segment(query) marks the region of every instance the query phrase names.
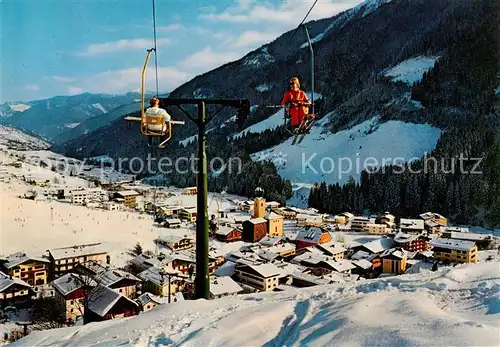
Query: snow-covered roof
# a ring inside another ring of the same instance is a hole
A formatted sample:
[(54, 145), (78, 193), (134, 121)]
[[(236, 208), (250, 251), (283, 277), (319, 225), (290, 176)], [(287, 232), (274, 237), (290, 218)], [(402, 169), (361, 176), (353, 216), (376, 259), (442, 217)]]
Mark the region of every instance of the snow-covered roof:
[(475, 245), (475, 243), (471, 241), (454, 240), (450, 239), (438, 238), (430, 241), (430, 245), (435, 248), (442, 248), (454, 250), (466, 251), (470, 251)]
[(260, 244), (266, 246), (271, 246), (276, 244), (283, 240), (281, 237), (272, 237), (266, 236), (260, 240), (259, 243)]
[[(162, 286), (162, 277), (160, 273), (160, 269), (156, 267), (151, 267), (138, 274), (137, 277), (143, 280), (144, 281), (148, 281), (154, 283), (155, 285)], [(164, 275), (163, 281), (163, 285), (168, 285), (168, 277)], [(180, 277), (184, 278), (186, 276), (184, 275), (178, 271), (173, 272), (178, 273), (178, 277)]]
[(324, 252), (330, 255), (333, 255), (347, 251), (342, 245), (341, 243), (332, 241), (330, 241), (322, 244), (318, 244), (315, 246)]
[(125, 191), (121, 191), (117, 192), (117, 194), (123, 197), (134, 196), (140, 195), (141, 194), (133, 190), (127, 190)]
[(144, 306), (148, 304), (149, 302), (153, 302), (159, 304), (160, 304), (164, 303), (164, 299), (157, 296), (148, 292), (146, 292), (137, 297), (137, 301), (138, 301), (140, 305)]
[(218, 230), (216, 232), (217, 235), (226, 236), (234, 230), (236, 229), (238, 230), (237, 228), (228, 226), (219, 226)]
[(78, 257), (87, 255), (102, 254), (106, 254), (108, 251), (106, 247), (101, 243), (94, 243), (96, 244), (81, 245), (77, 245), (70, 247), (59, 248), (53, 249), (49, 249), (48, 251), (52, 256), (55, 260), (68, 258), (73, 257)]
[(407, 219), (401, 218), (399, 224), (401, 229), (421, 230), (425, 229), (424, 228), (424, 220), (418, 219)]
[(144, 254), (140, 254), (129, 261), (132, 265), (134, 265), (142, 267), (146, 267), (159, 266), (160, 262), (156, 257), (151, 257)]
[(341, 272), (348, 271), (354, 269), (355, 267), (352, 262), (346, 259), (336, 259), (334, 260), (329, 260), (327, 261), (329, 265), (330, 265), (336, 270), (334, 271)]
[(469, 232), (469, 228), (465, 227), (456, 227), (448, 226), (447, 228), (446, 226), (446, 231), (449, 232), (456, 232), (467, 233)]
[(96, 282), (89, 277), (84, 275), (76, 274), (72, 273), (68, 273), (54, 280), (51, 284), (59, 293), (65, 296), (76, 290), (81, 288), (85, 285), (95, 286)]
[(226, 261), (226, 262), (216, 269), (214, 273), (215, 273), (216, 276), (221, 276), (219, 277), (226, 276), (233, 276), (235, 272), (236, 263), (231, 261)]
[(373, 253), (379, 253), (383, 252), (383, 251), (391, 248), (394, 246), (394, 242), (392, 239), (388, 238), (381, 238), (362, 244), (361, 246)]
[(264, 218), (250, 218), (252, 219), (248, 219), (247, 222), (249, 222), (253, 224), (267, 223), (267, 220)]
[(439, 218), (444, 219), (445, 217), (437, 213), (430, 212), (426, 212), (419, 215), (422, 219), (427, 220), (425, 219)]
[(115, 270), (109, 270), (101, 273), (97, 276), (98, 280), (99, 283), (105, 286), (110, 286), (114, 284), (123, 279), (127, 279), (133, 281), (140, 282), (141, 280), (135, 276), (129, 273), (122, 270), (117, 269)]
[(266, 213), (266, 214), (265, 218), (269, 220), (274, 219), (272, 220), (277, 219), (284, 219), (284, 217), (274, 212), (270, 212)]
[(403, 250), (405, 249), (392, 248), (383, 252), (380, 256), (382, 258), (391, 256), (395, 257), (399, 259), (404, 259), (402, 258), (407, 257), (407, 251)]
[(24, 281), (20, 279), (15, 277), (11, 278), (8, 276), (2, 273), (0, 273), (0, 293), (12, 286), (12, 285), (17, 284), (25, 287), (30, 288), (30, 285)]
[(296, 241), (302, 241), (310, 243), (318, 243), (320, 239), (324, 232), (321, 228), (315, 227), (312, 227), (308, 228), (304, 228), (300, 229), (296, 238)]
[(353, 264), (365, 270), (367, 270), (371, 268), (372, 267), (372, 263), (369, 261), (365, 259), (358, 259), (360, 260), (356, 260), (352, 261)]
[(406, 243), (414, 240), (418, 238), (418, 235), (414, 234), (408, 234), (400, 232), (398, 232), (394, 237), (394, 241), (397, 243)]
[(351, 256), (351, 259), (358, 260), (365, 259), (369, 257), (370, 255), (371, 254), (362, 250), (360, 250)]
[(43, 258), (39, 257), (30, 257), (25, 254), (26, 253), (21, 252), (17, 252), (15, 253), (10, 255), (5, 258), (6, 262), (2, 265), (7, 269), (10, 269), (23, 263), (27, 261), (33, 261), (46, 263), (50, 263), (48, 259)]
[(86, 309), (89, 309), (101, 317), (104, 317), (115, 304), (122, 298), (128, 301), (137, 307), (138, 305), (136, 302), (132, 300), (118, 292), (104, 286), (98, 285), (89, 293), (87, 301), (87, 305)]
[(280, 269), (274, 265), (269, 263), (265, 264), (255, 265), (245, 265), (263, 277), (266, 278), (277, 276), (281, 273)]
[(179, 224), (183, 222), (180, 219), (176, 218), (168, 218), (164, 220), (166, 221), (165, 222), (169, 224)]
[(481, 234), (469, 232), (465, 233), (461, 232), (450, 232), (450, 238), (453, 239), (457, 239), (469, 241), (481, 241), (491, 239), (493, 235), (491, 234)]
[(192, 237), (188, 236), (189, 235), (183, 236), (171, 234), (167, 234), (169, 235), (163, 235), (159, 237), (158, 236), (158, 241), (161, 242), (168, 244), (174, 244), (186, 239), (191, 240), (193, 240)]
[(219, 277), (215, 276), (211, 277), (210, 286), (210, 293), (215, 296), (227, 294), (235, 294), (243, 291), (243, 288), (230, 277), (224, 276), (226, 277)]

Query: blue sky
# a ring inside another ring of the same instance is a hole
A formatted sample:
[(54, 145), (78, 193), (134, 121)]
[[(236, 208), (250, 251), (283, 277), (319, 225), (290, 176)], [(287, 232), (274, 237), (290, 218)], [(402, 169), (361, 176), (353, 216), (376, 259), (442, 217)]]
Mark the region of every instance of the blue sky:
[[(84, 92), (101, 93), (123, 93), (140, 88), (140, 73), (146, 50), (153, 46), (152, 15), (152, 0), (0, 0), (2, 52), (0, 58), (2, 83), (0, 93), (0, 103), (8, 101), (26, 101), (46, 98), (57, 95), (72, 95)], [(294, 28), (304, 16), (315, 0), (270, 0), (266, 1), (250, 0), (156, 0), (156, 14), (160, 92), (167, 92), (197, 75), (228, 62), (239, 59), (248, 52), (274, 39), (286, 31)], [(307, 20), (328, 17), (359, 4), (363, 0), (319, 0)], [(152, 56), (147, 77), (149, 90), (155, 90), (154, 57)]]

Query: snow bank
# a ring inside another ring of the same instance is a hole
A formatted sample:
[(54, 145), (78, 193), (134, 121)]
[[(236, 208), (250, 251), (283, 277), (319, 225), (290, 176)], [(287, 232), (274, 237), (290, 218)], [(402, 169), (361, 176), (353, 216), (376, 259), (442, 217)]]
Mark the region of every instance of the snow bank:
[(398, 121), (391, 121), (379, 124), (377, 116), (350, 129), (333, 134), (321, 134), (322, 129), (321, 125), (328, 119), (326, 115), (311, 131), (300, 144), (291, 145), (292, 138), (272, 148), (252, 154), (252, 159), (259, 161), (264, 160), (270, 160), (275, 163), (281, 176), (294, 182), (312, 183), (324, 181), (328, 183), (346, 183), (350, 175), (358, 182), (362, 170), (367, 167), (379, 167), (383, 164), (398, 164), (419, 158), (434, 149), (441, 134), (441, 130), (430, 125), (415, 124)]
[(463, 345), (488, 346), (499, 345), (500, 327), (498, 262), (492, 262), (446, 268), (431, 272), (355, 282), (342, 285), (328, 285), (270, 293), (243, 295), (215, 300), (184, 301), (157, 308), (135, 317), (48, 331), (36, 332), (16, 342), (12, 346), (132, 346), (165, 345), (206, 346), (212, 345), (249, 346), (441, 346)]
[(431, 57), (419, 56), (414, 58), (409, 59), (402, 62), (385, 72), (385, 76), (392, 78), (393, 81), (398, 81), (406, 83), (410, 85), (421, 80), (425, 72), (432, 68), (439, 57)]

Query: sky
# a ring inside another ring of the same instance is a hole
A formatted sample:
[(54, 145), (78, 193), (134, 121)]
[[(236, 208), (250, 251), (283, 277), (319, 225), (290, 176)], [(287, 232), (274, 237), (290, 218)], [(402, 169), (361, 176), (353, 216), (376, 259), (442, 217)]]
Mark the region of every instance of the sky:
[[(118, 94), (140, 90), (141, 71), (147, 49), (153, 47), (153, 19), (152, 0), (0, 0), (1, 39), (0, 70), (1, 76), (0, 103), (43, 99), (58, 95), (73, 95), (85, 92), (95, 93)], [(315, 0), (155, 0), (157, 36), (158, 83), (160, 93), (166, 93), (199, 74), (210, 70), (228, 62), (240, 59), (247, 53), (273, 40), (285, 32), (294, 29), (301, 21)], [(362, 2), (362, 0), (319, 0), (307, 20), (330, 17)], [(147, 90), (156, 90), (154, 63), (156, 58), (152, 55), (147, 75)]]

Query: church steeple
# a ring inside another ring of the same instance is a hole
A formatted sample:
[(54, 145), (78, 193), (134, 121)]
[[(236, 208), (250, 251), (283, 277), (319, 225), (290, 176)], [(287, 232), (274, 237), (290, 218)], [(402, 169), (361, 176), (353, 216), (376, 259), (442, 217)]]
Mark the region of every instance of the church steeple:
[(257, 187), (254, 193), (255, 197), (254, 202), (254, 211), (253, 218), (264, 218), (266, 213), (266, 201), (263, 196), (264, 191), (261, 187)]

